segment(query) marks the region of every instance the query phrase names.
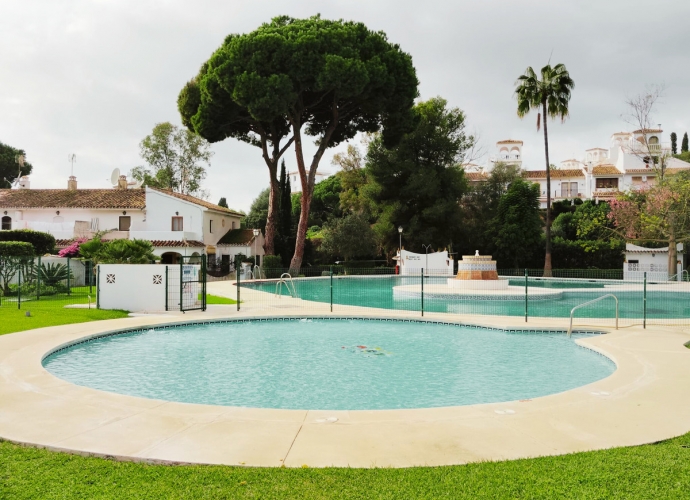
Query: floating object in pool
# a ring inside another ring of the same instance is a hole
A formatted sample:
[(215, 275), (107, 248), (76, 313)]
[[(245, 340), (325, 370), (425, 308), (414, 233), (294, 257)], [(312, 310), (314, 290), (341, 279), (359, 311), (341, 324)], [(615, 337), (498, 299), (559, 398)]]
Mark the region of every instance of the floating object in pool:
[(359, 345), (355, 347), (358, 347), (356, 348), (362, 349), (366, 349), (366, 346), (362, 345)]

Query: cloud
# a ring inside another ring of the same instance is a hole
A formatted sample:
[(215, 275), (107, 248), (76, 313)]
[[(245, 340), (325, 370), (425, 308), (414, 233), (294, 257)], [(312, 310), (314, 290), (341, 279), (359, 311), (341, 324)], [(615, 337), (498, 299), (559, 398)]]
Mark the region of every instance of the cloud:
[[(690, 68), (684, 63), (689, 40), (687, 28), (690, 4), (683, 1), (597, 1), (557, 2), (542, 0), (500, 2), (380, 0), (376, 2), (358, 0), (325, 2), (312, 0), (235, 2), (131, 1), (36, 1), (4, 3), (3, 18), (14, 20), (0, 31), (0, 141), (25, 149), (35, 169), (32, 187), (65, 187), (69, 172), (68, 153), (77, 153), (75, 172), (82, 187), (106, 187), (113, 167), (126, 171), (140, 163), (138, 143), (160, 121), (180, 123), (175, 104), (179, 90), (229, 33), (247, 33), (277, 14), (305, 17), (320, 12), (323, 17), (353, 19), (387, 33), (390, 39), (412, 55), (418, 74), (422, 99), (440, 95), (467, 112), (468, 128), (478, 130), (489, 152), (497, 139), (513, 138), (525, 140), (524, 160), (526, 168), (543, 168), (543, 141), (535, 126), (536, 115), (520, 120), (515, 114), (514, 82), (527, 66), (539, 67), (548, 61), (565, 63), (576, 82), (571, 105), (571, 117), (562, 125), (556, 121), (550, 129), (552, 163), (581, 154), (589, 147), (607, 147), (610, 133), (630, 127), (621, 119), (625, 97), (642, 91), (647, 83), (667, 83), (667, 93), (656, 117), (666, 131), (681, 134), (690, 128)], [(213, 146), (215, 153), (206, 183), (214, 202), (223, 195), (234, 208), (247, 210), (253, 198), (267, 185), (267, 171), (257, 148), (229, 139)], [(330, 153), (322, 160), (321, 169), (330, 170)], [(287, 163), (294, 166), (293, 156), (288, 152)]]

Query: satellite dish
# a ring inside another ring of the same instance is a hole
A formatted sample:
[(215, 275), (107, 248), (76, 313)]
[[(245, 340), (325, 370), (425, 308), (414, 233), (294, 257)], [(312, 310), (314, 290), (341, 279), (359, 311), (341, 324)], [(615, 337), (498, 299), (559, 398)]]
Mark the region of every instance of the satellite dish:
[(120, 170), (119, 168), (115, 168), (112, 173), (111, 176), (111, 183), (114, 187), (118, 185), (119, 178), (120, 174)]

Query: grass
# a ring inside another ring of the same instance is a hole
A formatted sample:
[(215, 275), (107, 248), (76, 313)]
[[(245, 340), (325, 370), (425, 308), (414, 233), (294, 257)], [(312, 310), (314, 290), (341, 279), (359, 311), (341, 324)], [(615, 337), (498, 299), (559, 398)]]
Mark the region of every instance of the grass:
[(592, 499), (631, 498), (688, 498), (690, 494), (690, 433), (680, 437), (655, 444), (554, 457), (442, 467), (422, 467), (406, 469), (351, 469), (341, 468), (309, 469), (254, 468), (219, 466), (184, 466), (150, 465), (59, 453), (0, 442), (0, 498), (15, 499), (130, 499), (225, 499), (238, 498), (305, 499), (447, 499), (518, 498), (541, 499), (564, 498)]
[[(252, 468), (246, 467), (149, 465), (53, 452), (0, 441), (0, 495), (2, 499), (219, 499), (245, 498), (300, 499), (446, 499), (519, 498), (540, 499), (563, 498), (592, 499), (628, 498), (690, 498), (690, 433), (656, 444), (543, 458), (442, 467), (422, 467), (406, 469), (350, 469), (342, 468), (310, 469)], [(73, 297), (27, 302), (18, 311), (15, 303), (5, 301), (0, 308), (0, 334), (47, 326), (121, 317), (127, 312), (80, 309), (65, 309), (64, 305), (81, 300), (77, 292)], [(208, 304), (235, 304), (232, 299), (209, 295)], [(25, 317), (26, 310), (31, 310), (32, 318)]]
[[(96, 293), (95, 288), (90, 293), (88, 287), (73, 288), (70, 296), (63, 295), (57, 296), (46, 296), (37, 301), (33, 298), (22, 298), (21, 309), (17, 308), (16, 298), (8, 297), (2, 297), (0, 308), (0, 335), (15, 332), (44, 327), (126, 317), (128, 312), (118, 310), (99, 310), (95, 308)], [(83, 309), (65, 308), (66, 305), (75, 304), (87, 304), (89, 300), (91, 294), (92, 309)], [(28, 310), (32, 316), (25, 316)]]
[(236, 300), (220, 296), (213, 295), (209, 294), (207, 294), (207, 304), (237, 304)]

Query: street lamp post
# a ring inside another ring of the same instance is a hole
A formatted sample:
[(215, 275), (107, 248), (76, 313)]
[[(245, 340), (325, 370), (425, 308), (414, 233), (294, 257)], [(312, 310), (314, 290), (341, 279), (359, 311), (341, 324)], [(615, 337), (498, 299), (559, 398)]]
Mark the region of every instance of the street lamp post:
[(431, 246), (431, 244), (425, 245), (424, 244), (422, 245), (425, 249), (425, 267), (427, 274), (428, 272), (428, 252)]
[(253, 228), (254, 242), (254, 247), (255, 267), (257, 264), (257, 255), (256, 244), (257, 238), (260, 232), (260, 230), (255, 228), (254, 230)]
[(403, 231), (403, 227), (401, 226), (398, 227), (399, 237), (399, 253), (401, 256), (401, 236)]

